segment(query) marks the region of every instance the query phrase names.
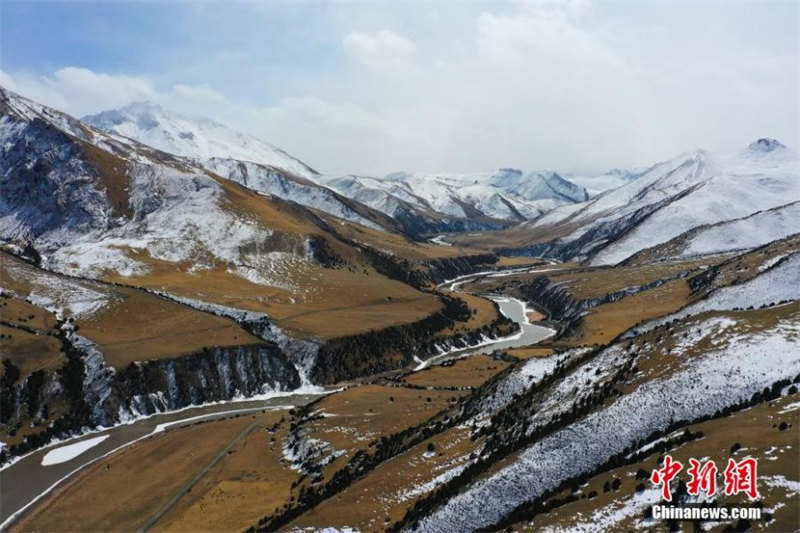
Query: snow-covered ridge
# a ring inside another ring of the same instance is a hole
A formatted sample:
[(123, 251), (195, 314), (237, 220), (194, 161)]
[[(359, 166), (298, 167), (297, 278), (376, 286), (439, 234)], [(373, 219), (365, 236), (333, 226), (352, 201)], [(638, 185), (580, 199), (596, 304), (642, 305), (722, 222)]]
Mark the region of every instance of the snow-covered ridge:
[[(776, 141), (763, 139), (734, 154), (714, 154), (699, 149), (653, 166), (636, 179), (618, 188), (605, 192), (585, 203), (560, 207), (527, 225), (532, 234), (568, 224), (571, 232), (549, 244), (550, 251), (564, 249), (561, 259), (590, 257), (591, 265), (609, 265), (616, 264), (643, 250), (665, 243), (695, 228), (741, 219), (800, 201), (800, 183), (797, 154)], [(742, 249), (752, 246), (751, 223), (761, 222), (757, 229), (763, 232), (756, 240), (760, 243), (769, 242), (787, 235), (779, 215), (773, 214), (771, 223), (767, 216), (708, 232), (726, 240), (725, 250)], [(698, 241), (696, 247), (709, 250), (708, 242)], [(793, 211), (789, 208), (788, 216), (793, 220)]]
[(486, 528), (499, 521), (518, 505), (535, 498), (565, 480), (598, 467), (633, 441), (647, 437), (654, 431), (663, 430), (676, 420), (693, 420), (748, 399), (754, 393), (781, 379), (794, 377), (800, 369), (800, 361), (796, 356), (798, 348), (798, 325), (788, 318), (772, 330), (748, 334), (731, 332), (714, 350), (693, 358), (685, 358), (683, 367), (671, 376), (645, 383), (629, 394), (621, 397), (608, 406), (565, 428), (542, 439), (523, 451), (513, 463), (455, 496), (420, 522), (419, 531), (442, 532), (470, 530)]
[(162, 151), (190, 159), (193, 166), (208, 170), (258, 192), (295, 202), (374, 229), (381, 229), (380, 225), (355, 209), (331, 190), (319, 184), (319, 174), (307, 165), (283, 151), (252, 136), (239, 132), (206, 118), (189, 118), (171, 112), (152, 102), (138, 102), (119, 109), (106, 111), (81, 119), (86, 123), (113, 136), (132, 139)]
[(323, 182), (330, 187), (391, 216), (395, 215), (399, 206), (405, 203), (422, 210), (432, 210), (451, 217), (468, 218), (482, 216), (500, 220), (519, 221), (534, 218), (558, 206), (584, 201), (588, 196), (585, 189), (552, 172), (525, 172), (514, 169), (502, 169), (494, 172), (457, 174), (453, 173), (432, 174), (396, 172), (382, 178), (359, 176), (323, 177)]
[[(559, 205), (582, 201), (588, 198), (585, 189), (551, 172), (522, 172), (511, 168), (489, 173), (457, 174), (429, 174), (393, 173), (383, 178), (323, 177), (304, 163), (275, 147), (252, 136), (236, 131), (206, 118), (190, 118), (173, 113), (152, 102), (137, 102), (121, 108), (83, 117), (83, 121), (103, 131), (130, 138), (166, 152), (195, 159), (200, 166), (214, 170), (227, 177), (233, 176), (221, 166), (219, 159), (266, 166), (293, 176), (301, 177), (334, 190), (393, 217), (401, 204), (453, 217), (466, 218), (481, 216), (502, 220), (517, 221), (533, 218)], [(308, 201), (308, 190), (299, 193), (282, 190), (276, 180), (267, 186), (262, 179), (259, 190), (343, 216), (331, 210), (331, 199)]]
[(215, 157), (229, 158), (269, 165), (303, 177), (309, 177), (317, 174), (312, 168), (278, 148), (247, 134), (235, 131), (223, 125), (206, 118), (190, 118), (171, 112), (152, 102), (136, 102), (121, 108), (83, 117), (82, 121), (104, 131), (128, 137), (168, 153), (200, 159), (207, 159)]
[(193, 272), (223, 263), (234, 273), (254, 282), (291, 290), (295, 289), (285, 272), (296, 272), (312, 260), (306, 235), (293, 234), (274, 242), (269, 238), (275, 231), (253, 214), (230, 205), (225, 187), (213, 176), (186, 160), (169, 156), (137, 142), (97, 131), (66, 115), (4, 90), (0, 94), (0, 189), (0, 237), (7, 240), (31, 243), (41, 253), (43, 266), (59, 272), (86, 277), (100, 277), (109, 272), (127, 276), (143, 275), (152, 269), (146, 258), (175, 263), (189, 263)]
[(686, 239), (686, 244), (681, 255), (687, 257), (747, 249), (758, 247), (778, 239), (782, 239), (800, 231), (800, 200), (787, 205), (753, 214), (741, 219), (726, 221), (716, 225), (699, 229), (692, 235)]

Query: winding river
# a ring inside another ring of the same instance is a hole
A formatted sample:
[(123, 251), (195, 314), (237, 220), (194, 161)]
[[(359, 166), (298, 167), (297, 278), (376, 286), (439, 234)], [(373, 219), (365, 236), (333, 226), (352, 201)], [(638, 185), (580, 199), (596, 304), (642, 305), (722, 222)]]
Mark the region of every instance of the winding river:
[[(26, 510), (87, 466), (141, 440), (168, 429), (192, 424), (196, 422), (269, 409), (285, 409), (306, 404), (337, 389), (314, 388), (270, 395), (264, 397), (190, 407), (182, 410), (159, 414), (57, 443), (27, 454), (0, 470), (0, 530), (4, 530)], [(501, 312), (520, 326), (520, 331), (510, 336), (498, 339), (486, 339), (478, 345), (444, 352), (419, 363), (418, 370), (444, 361), (497, 350), (531, 345), (551, 335), (553, 330), (530, 322), (527, 315), (528, 310), (524, 302), (506, 296), (484, 295), (497, 303)], [(438, 288), (459, 292), (462, 285), (481, 277), (499, 277), (525, 272), (544, 271), (549, 269), (537, 268), (523, 268), (501, 271), (481, 272), (459, 277), (441, 284)]]

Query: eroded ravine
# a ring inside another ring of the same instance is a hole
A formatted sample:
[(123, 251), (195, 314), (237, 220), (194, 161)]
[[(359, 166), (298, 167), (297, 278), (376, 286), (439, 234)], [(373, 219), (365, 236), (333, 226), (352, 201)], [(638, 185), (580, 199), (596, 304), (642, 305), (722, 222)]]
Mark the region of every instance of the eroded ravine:
[[(305, 404), (337, 389), (318, 389), (313, 391), (301, 390), (277, 394), (265, 399), (254, 399), (195, 406), (182, 410), (162, 413), (72, 439), (37, 450), (4, 467), (0, 473), (0, 529), (6, 528), (24, 512), (57, 488), (65, 484), (80, 471), (96, 461), (169, 427), (174, 428), (204, 420), (219, 418), (265, 409), (287, 409)], [(496, 295), (482, 295), (495, 301), (503, 315), (518, 324), (520, 330), (512, 335), (497, 339), (488, 339), (476, 345), (439, 354), (423, 361), (419, 369), (445, 361), (493, 351), (531, 345), (551, 335), (553, 331), (546, 327), (531, 323), (527, 316), (528, 310), (524, 302), (511, 297)], [(42, 459), (46, 454), (59, 447), (94, 438), (99, 435), (107, 436), (105, 440), (76, 456), (57, 464), (42, 466)], [(459, 293), (461, 286), (480, 277), (488, 275), (495, 277), (511, 275), (533, 269), (514, 269), (505, 271), (480, 272), (445, 282), (438, 288)]]

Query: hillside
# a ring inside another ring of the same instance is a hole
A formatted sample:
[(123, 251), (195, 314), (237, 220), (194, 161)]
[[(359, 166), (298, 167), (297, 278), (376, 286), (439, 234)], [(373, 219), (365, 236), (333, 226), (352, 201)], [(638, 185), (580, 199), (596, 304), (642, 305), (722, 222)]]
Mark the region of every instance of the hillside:
[[(640, 471), (657, 466), (664, 451), (723, 459), (734, 454), (761, 458), (764, 528), (783, 532), (799, 510), (795, 488), (797, 406), (800, 263), (795, 155), (775, 141), (760, 141), (729, 157), (698, 151), (619, 178), (625, 184), (591, 198), (556, 175), (503, 171), (489, 175), (394, 176), (387, 180), (360, 179), (352, 194), (341, 194), (277, 167), (229, 158), (173, 155), (120, 135), (105, 132), (5, 90), (0, 93), (0, 291), (2, 366), (0, 377), (0, 518), (3, 527), (50, 530), (220, 529), (339, 529), (450, 531), (586, 526), (585, 513), (610, 528), (647, 526), (641, 512), (659, 499)], [(448, 246), (407, 238), (407, 233), (457, 223), (472, 233), (440, 237)], [(513, 223), (517, 227), (496, 232), (478, 229)], [(371, 182), (376, 196), (355, 197)], [(695, 502), (679, 492), (682, 505)]]
[[(449, 219), (470, 221), (462, 224), (462, 230), (498, 228), (534, 218), (559, 206), (584, 201), (589, 197), (585, 190), (552, 172), (524, 172), (514, 169), (503, 169), (495, 172), (467, 174), (425, 174), (398, 172), (381, 178), (360, 176), (324, 177), (324, 182), (330, 187), (380, 211), (396, 218), (404, 216), (405, 212), (438, 213)], [(449, 231), (446, 226), (441, 231)]]
[[(524, 172), (510, 168), (489, 173), (459, 174), (416, 174), (400, 172), (381, 178), (362, 176), (333, 176), (321, 175), (297, 159), (268, 144), (205, 118), (190, 118), (178, 115), (150, 102), (140, 102), (121, 108), (83, 117), (84, 122), (110, 134), (126, 137), (166, 152), (190, 158), (199, 166), (257, 191), (295, 202), (369, 227), (393, 230), (401, 229), (414, 237), (444, 232), (506, 227), (538, 216), (556, 207), (586, 200), (588, 196), (585, 190), (552, 172)], [(607, 184), (607, 180), (601, 179), (597, 183)]]
[(599, 195), (586, 202), (557, 208), (536, 219), (505, 231), (472, 236), (454, 236), (447, 240), (462, 245), (469, 244), (523, 255), (544, 256), (567, 260), (581, 260), (593, 265), (614, 265), (644, 251), (678, 238), (686, 241), (679, 255), (732, 251), (763, 244), (790, 234), (795, 204), (800, 198), (800, 182), (797, 171), (797, 154), (777, 141), (762, 139), (733, 154), (714, 154), (701, 150), (679, 156), (653, 166), (634, 180)]
[(172, 154), (203, 160), (217, 157), (234, 159), (266, 165), (305, 178), (311, 178), (318, 173), (306, 164), (281, 150), (252, 136), (239, 132), (206, 118), (190, 118), (170, 112), (157, 104), (145, 101), (133, 103), (124, 107), (82, 117), (81, 121), (103, 131), (134, 139), (144, 144)]
[(168, 111), (154, 103), (143, 102), (85, 117), (81, 121), (120, 140), (131, 139), (164, 152), (187, 158), (190, 165), (229, 179), (254, 191), (292, 202), (373, 228), (397, 231), (401, 227), (390, 218), (318, 184), (318, 172), (279, 149), (250, 136), (205, 118), (189, 118)]

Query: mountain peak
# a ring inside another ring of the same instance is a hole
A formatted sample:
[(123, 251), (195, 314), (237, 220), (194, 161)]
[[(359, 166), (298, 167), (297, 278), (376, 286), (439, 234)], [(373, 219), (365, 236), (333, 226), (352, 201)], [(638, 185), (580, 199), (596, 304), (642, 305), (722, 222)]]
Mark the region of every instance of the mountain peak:
[(315, 171), (302, 162), (279, 149), (250, 135), (233, 130), (208, 118), (188, 117), (173, 112), (152, 101), (137, 101), (123, 107), (83, 117), (83, 121), (101, 130), (131, 138), (160, 150), (182, 156), (203, 159), (219, 158), (234, 159), (272, 166), (302, 177), (317, 175)]
[(787, 147), (777, 140), (770, 138), (760, 138), (752, 143), (748, 146), (749, 150), (755, 152), (771, 152), (777, 149), (784, 149)]
[(156, 112), (163, 113), (164, 111), (163, 107), (159, 104), (155, 102), (148, 100), (144, 100), (142, 101), (135, 101), (129, 104), (118, 109), (118, 111), (139, 112)]

